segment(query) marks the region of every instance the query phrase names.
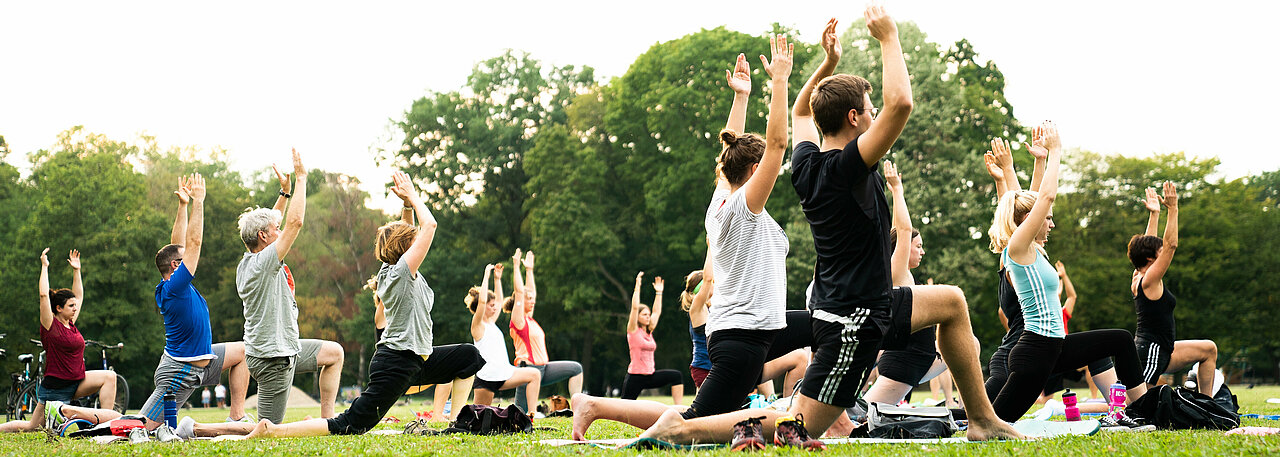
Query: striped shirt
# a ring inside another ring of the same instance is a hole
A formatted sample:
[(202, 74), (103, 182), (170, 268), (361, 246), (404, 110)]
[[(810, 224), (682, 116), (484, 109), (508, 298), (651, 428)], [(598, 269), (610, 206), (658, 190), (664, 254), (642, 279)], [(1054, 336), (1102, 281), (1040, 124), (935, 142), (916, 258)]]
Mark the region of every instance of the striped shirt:
[(1011, 259), (1006, 248), (1002, 253), (1002, 260), (1011, 277), (1023, 315), (1025, 330), (1050, 338), (1064, 338), (1066, 334), (1062, 308), (1058, 294), (1058, 289), (1060, 285), (1056, 270), (1043, 253), (1037, 253), (1035, 261), (1030, 265), (1021, 265)]
[(786, 288), (785, 258), (790, 247), (785, 232), (765, 210), (753, 215), (746, 204), (744, 192), (741, 188), (734, 193), (721, 189), (713, 195), (705, 219), (712, 257), (715, 282), (709, 310), (706, 332), (708, 336), (721, 329), (773, 330), (785, 328)]

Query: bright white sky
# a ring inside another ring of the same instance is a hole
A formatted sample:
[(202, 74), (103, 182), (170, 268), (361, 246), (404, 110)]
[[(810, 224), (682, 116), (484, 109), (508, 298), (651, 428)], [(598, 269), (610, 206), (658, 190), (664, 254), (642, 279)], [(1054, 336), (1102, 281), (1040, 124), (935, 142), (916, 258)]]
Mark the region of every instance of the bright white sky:
[[(0, 128), (15, 153), (8, 160), (25, 168), (25, 153), (51, 146), (58, 132), (77, 124), (117, 139), (133, 140), (140, 132), (156, 136), (162, 145), (222, 146), (230, 150), (232, 167), (249, 172), (276, 162), (287, 166), (290, 146), (298, 148), (308, 166), (358, 175), (375, 197), (374, 207), (387, 207), (379, 189), (390, 172), (374, 165), (371, 149), (389, 144), (392, 125), (418, 96), (461, 88), (475, 63), (513, 47), (553, 65), (593, 65), (602, 80), (624, 74), (631, 62), (653, 44), (719, 25), (756, 35), (776, 22), (800, 28), (806, 41), (814, 42), (826, 18), (834, 15), (846, 25), (861, 16), (862, 2), (790, 0), (727, 3), (656, 0), (623, 4), (594, 1), (519, 2), (503, 0), (480, 2), (101, 2), (4, 2), (0, 8)], [(1275, 57), (1280, 3), (1230, 0), (1213, 2), (1137, 1), (889, 1), (885, 5), (896, 19), (916, 22), (932, 41), (945, 45), (967, 37), (983, 59), (995, 60), (1007, 77), (1006, 95), (1025, 124), (1049, 117), (1058, 123), (1068, 146), (1138, 156), (1181, 150), (1200, 157), (1220, 156), (1227, 177), (1280, 169), (1280, 149), (1263, 135), (1274, 132), (1280, 100)]]

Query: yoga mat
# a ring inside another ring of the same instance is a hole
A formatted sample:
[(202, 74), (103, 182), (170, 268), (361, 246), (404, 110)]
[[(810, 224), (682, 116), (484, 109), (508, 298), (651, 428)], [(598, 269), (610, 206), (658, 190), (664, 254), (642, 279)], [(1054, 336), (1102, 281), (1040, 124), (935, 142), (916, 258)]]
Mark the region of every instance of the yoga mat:
[(1249, 414), (1241, 414), (1240, 417), (1243, 418), (1250, 418), (1280, 421), (1280, 415), (1271, 415)]
[(1014, 429), (1021, 433), (1030, 437), (1045, 438), (1066, 435), (1092, 435), (1098, 432), (1100, 428), (1099, 421), (1091, 419), (1071, 422), (1043, 421), (1031, 419), (1025, 419), (1013, 424)]
[(563, 439), (547, 439), (538, 441), (539, 444), (554, 446), (579, 445), (586, 445), (594, 447), (609, 449), (621, 449), (625, 448), (638, 449), (697, 450), (710, 450), (724, 447), (724, 444), (707, 444), (685, 445), (676, 444), (649, 438), (622, 438), (620, 439), (588, 440), (579, 441)]
[(829, 445), (846, 444), (945, 444), (968, 443), (981, 443), (976, 441), (969, 441), (962, 437), (954, 437), (952, 438), (922, 439), (896, 439), (874, 438), (828, 438), (820, 440), (825, 444)]

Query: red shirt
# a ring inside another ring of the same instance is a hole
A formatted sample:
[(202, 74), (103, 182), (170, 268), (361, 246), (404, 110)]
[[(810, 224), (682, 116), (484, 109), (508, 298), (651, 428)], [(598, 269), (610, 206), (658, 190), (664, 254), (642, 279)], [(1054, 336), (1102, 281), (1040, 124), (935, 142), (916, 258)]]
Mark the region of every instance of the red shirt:
[(46, 355), (45, 376), (68, 381), (81, 380), (85, 378), (85, 365), (83, 356), (85, 344), (85, 340), (73, 323), (64, 324), (55, 318), (49, 330), (40, 325), (40, 336)]

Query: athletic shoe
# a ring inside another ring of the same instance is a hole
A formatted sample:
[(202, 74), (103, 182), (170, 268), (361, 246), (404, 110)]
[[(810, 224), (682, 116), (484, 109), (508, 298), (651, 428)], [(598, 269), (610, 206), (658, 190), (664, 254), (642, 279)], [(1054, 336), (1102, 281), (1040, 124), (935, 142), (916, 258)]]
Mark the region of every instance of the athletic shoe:
[(762, 437), (762, 428), (761, 421), (765, 416), (749, 418), (734, 425), (733, 432), (733, 439), (731, 443), (731, 450), (736, 451), (748, 451), (763, 450), (766, 444), (765, 440)]
[(188, 416), (184, 416), (179, 422), (177, 427), (174, 431), (176, 435), (184, 440), (189, 440), (195, 438), (194, 427), (196, 421)]
[(808, 435), (804, 422), (802, 414), (798, 414), (794, 417), (790, 416), (779, 417), (775, 422), (776, 426), (775, 432), (773, 440), (775, 445), (780, 446), (792, 446), (807, 450), (825, 450), (827, 446), (819, 440), (813, 439)]
[(242, 418), (238, 420), (229, 417), (223, 422), (230, 423), (248, 423), (257, 425), (258, 421), (253, 418), (250, 414), (246, 412)]
[(1103, 415), (1099, 420), (1102, 431), (1113, 432), (1140, 432), (1153, 431), (1157, 428), (1153, 425), (1141, 425), (1121, 413), (1113, 415)]
[(542, 419), (547, 417), (546, 415), (541, 412), (535, 412), (532, 417), (532, 419)]
[(45, 403), (45, 422), (44, 426), (46, 430), (57, 431), (68, 419), (62, 415), (61, 408), (64, 403), (60, 401), (49, 401)]
[(141, 427), (131, 429), (128, 433), (128, 438), (131, 444), (136, 444), (143, 443), (151, 441), (146, 428)]
[(1049, 420), (1052, 416), (1059, 415), (1065, 415), (1065, 405), (1057, 399), (1049, 399), (1041, 409), (1036, 412), (1033, 418), (1039, 420)]
[(154, 431), (157, 441), (166, 442), (181, 441), (183, 439), (177, 435), (172, 428), (171, 428), (166, 424), (161, 424)]

